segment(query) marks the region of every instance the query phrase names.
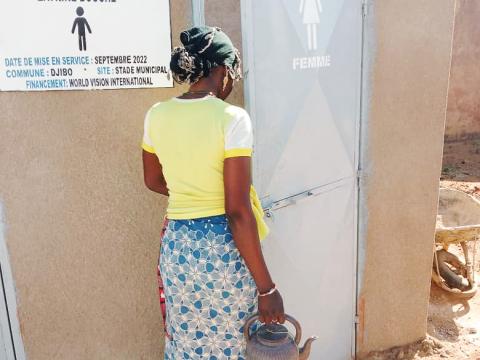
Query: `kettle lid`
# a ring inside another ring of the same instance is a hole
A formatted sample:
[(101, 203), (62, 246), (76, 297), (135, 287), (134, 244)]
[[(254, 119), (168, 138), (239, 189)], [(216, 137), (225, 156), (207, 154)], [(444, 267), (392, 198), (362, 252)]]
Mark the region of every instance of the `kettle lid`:
[(284, 326), (280, 324), (274, 323), (264, 324), (257, 330), (255, 334), (259, 342), (265, 345), (273, 346), (275, 345), (282, 344), (289, 341), (289, 334), (288, 329)]

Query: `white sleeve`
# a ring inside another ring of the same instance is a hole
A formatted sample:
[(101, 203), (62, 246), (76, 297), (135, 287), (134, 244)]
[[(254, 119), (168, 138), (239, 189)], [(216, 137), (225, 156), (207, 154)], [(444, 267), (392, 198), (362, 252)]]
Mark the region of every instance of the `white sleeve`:
[(151, 107), (147, 112), (144, 121), (144, 131), (143, 135), (142, 144), (141, 145), (144, 150), (151, 153), (155, 153), (155, 150), (153, 146), (153, 143), (149, 134), (150, 122)]
[(228, 124), (225, 130), (225, 158), (239, 156), (251, 156), (253, 149), (253, 129), (251, 120), (247, 112), (243, 108), (236, 107), (233, 113), (233, 117)]

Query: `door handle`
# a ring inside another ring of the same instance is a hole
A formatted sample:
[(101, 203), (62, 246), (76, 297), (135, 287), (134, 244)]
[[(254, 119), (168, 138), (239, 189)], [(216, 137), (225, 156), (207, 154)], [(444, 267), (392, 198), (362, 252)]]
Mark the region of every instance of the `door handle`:
[(321, 194), (329, 192), (341, 187), (350, 180), (357, 177), (355, 174), (351, 176), (345, 177), (328, 183), (317, 186), (312, 188), (290, 196), (277, 200), (270, 202), (270, 204), (263, 208), (265, 215), (269, 218), (273, 218), (273, 212), (281, 208), (297, 204), (297, 202)]

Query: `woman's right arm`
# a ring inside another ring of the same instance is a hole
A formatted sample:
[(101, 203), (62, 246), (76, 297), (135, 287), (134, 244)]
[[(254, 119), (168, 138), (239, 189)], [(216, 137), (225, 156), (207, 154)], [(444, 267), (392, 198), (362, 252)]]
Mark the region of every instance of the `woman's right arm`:
[[(273, 282), (270, 275), (263, 256), (260, 244), (256, 220), (251, 205), (250, 197), (251, 175), (251, 156), (236, 156), (224, 159), (224, 179), (225, 201), (225, 210), (235, 243), (254, 279), (259, 292), (263, 293), (269, 290), (273, 286)], [(269, 323), (273, 321), (283, 323), (285, 320), (282, 298), (278, 290), (267, 296), (258, 297), (258, 304), (259, 320), (264, 323)]]

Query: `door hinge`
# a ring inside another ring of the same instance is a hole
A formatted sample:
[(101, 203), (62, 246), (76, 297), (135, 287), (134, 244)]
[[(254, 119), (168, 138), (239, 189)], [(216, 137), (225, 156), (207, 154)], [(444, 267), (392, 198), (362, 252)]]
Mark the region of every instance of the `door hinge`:
[(368, 14), (368, 0), (364, 0), (362, 3), (362, 13), (363, 17), (366, 17)]
[(360, 179), (362, 175), (362, 171), (361, 169), (357, 169), (356, 174), (356, 178), (359, 179)]

